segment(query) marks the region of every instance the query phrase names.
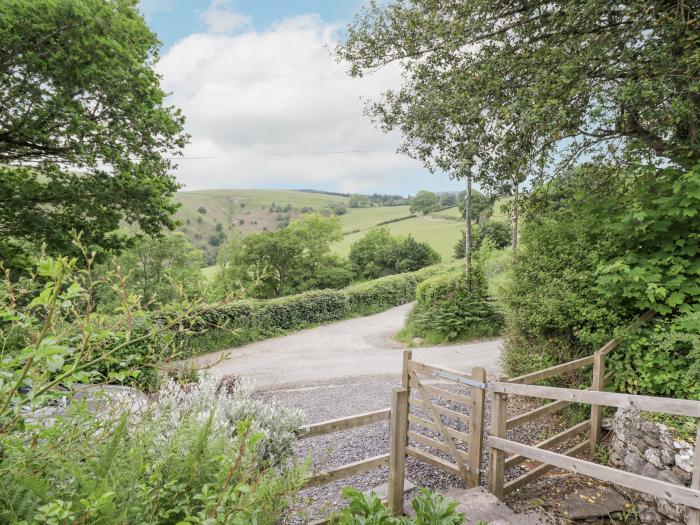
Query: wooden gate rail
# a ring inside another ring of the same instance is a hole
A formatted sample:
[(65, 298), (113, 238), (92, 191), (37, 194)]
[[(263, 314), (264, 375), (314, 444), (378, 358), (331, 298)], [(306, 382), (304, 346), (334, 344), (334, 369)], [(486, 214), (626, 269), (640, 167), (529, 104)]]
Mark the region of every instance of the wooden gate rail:
[[(391, 408), (325, 421), (301, 427), (296, 432), (298, 440), (337, 432), (390, 420), (391, 416)], [(329, 470), (319, 471), (308, 478), (306, 487), (313, 487), (329, 483), (389, 465), (389, 453), (343, 465)]]
[(358, 427), (390, 420), (390, 408), (379, 410), (326, 421), (301, 427), (295, 431), (299, 440)]
[[(497, 381), (489, 384), (494, 396), (493, 409), (493, 428), (488, 440), (491, 461), (489, 485), (492, 492), (501, 498), (507, 493), (538, 477), (534, 475), (537, 469), (508, 483), (503, 483), (506, 452), (514, 454), (508, 461), (514, 463), (516, 458), (525, 457), (541, 462), (540, 472), (557, 467), (669, 500), (691, 508), (691, 524), (700, 525), (700, 424), (697, 432), (692, 482), (690, 488), (619, 470), (580, 459), (569, 457), (585, 450), (586, 443), (582, 443), (562, 454), (546, 450), (545, 441), (535, 446), (526, 445), (505, 439), (505, 412), (508, 394), (644, 411), (700, 418), (700, 401), (657, 397), (522, 384), (516, 384), (504, 381)], [(566, 432), (547, 441), (563, 440)]]

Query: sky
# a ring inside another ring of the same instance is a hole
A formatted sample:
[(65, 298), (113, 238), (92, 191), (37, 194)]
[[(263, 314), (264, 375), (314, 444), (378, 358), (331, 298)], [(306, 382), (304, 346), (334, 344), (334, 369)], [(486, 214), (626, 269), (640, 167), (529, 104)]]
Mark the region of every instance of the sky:
[(345, 65), (337, 63), (330, 53), (347, 23), (361, 8), (363, 0), (142, 0), (140, 6), (148, 24), (164, 44), (156, 68), (163, 77), (162, 84), (169, 95), (169, 102), (182, 109), (191, 138), (175, 174), (187, 190), (226, 188), (308, 188), (344, 192), (413, 194), (422, 188), (435, 191), (462, 190), (463, 184), (442, 173), (431, 174), (418, 162), (395, 152), (402, 139), (398, 133), (384, 134), (363, 113), (364, 101), (400, 84), (400, 70), (393, 66), (361, 79), (349, 78)]

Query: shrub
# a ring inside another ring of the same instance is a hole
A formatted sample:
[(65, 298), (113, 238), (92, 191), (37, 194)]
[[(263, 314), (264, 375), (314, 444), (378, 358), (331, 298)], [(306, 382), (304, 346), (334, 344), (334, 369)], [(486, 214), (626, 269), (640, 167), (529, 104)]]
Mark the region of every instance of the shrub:
[(356, 273), (362, 278), (374, 279), (383, 276), (410, 271), (415, 271), (421, 268), (435, 264), (440, 261), (440, 256), (426, 243), (417, 242), (411, 235), (403, 239), (392, 236), (387, 228), (382, 227), (371, 230), (360, 239), (353, 243), (350, 250), (349, 259)]
[(234, 523), (273, 524), (288, 505), (292, 496), (303, 486), (306, 467), (289, 461), (294, 429), (300, 422), (299, 414), (274, 406), (267, 406), (250, 398), (250, 391), (235, 384), (231, 393), (211, 379), (205, 379), (185, 390), (172, 383), (165, 385), (155, 403), (136, 409), (132, 398), (102, 403), (107, 407), (99, 414), (89, 413), (85, 404), (71, 402), (66, 413), (51, 421), (36, 421), (5, 438), (0, 468), (0, 521), (15, 523), (152, 523), (156, 524), (199, 523), (223, 524)]
[(517, 256), (513, 259), (511, 279), (505, 289), (504, 300), (507, 310), (508, 325), (504, 356), (507, 374), (514, 375), (533, 371), (543, 364), (551, 366), (588, 355), (607, 341), (616, 326), (624, 325), (630, 313), (621, 300), (603, 299), (597, 291), (597, 267), (614, 249), (609, 232), (603, 226), (602, 215), (588, 213), (586, 202), (603, 198), (599, 193), (609, 188), (597, 189), (595, 173), (587, 170), (566, 180), (552, 182), (547, 192), (535, 193), (527, 204)]

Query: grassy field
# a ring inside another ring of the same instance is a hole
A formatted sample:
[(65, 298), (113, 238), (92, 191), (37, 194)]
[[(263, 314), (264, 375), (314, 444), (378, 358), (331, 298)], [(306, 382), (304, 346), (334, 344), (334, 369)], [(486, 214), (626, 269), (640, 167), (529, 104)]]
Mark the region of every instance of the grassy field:
[[(393, 235), (402, 236), (412, 235), (417, 241), (426, 242), (432, 246), (441, 256), (444, 262), (452, 261), (454, 245), (459, 239), (463, 227), (461, 223), (453, 220), (437, 218), (427, 214), (427, 216), (417, 216), (407, 220), (391, 223), (386, 226)], [(333, 252), (341, 256), (348, 256), (351, 244), (366, 234), (366, 230), (354, 234), (346, 235), (343, 240), (333, 246)]]
[[(339, 205), (347, 206), (348, 199), (344, 197), (315, 193), (286, 190), (208, 190), (204, 191), (179, 192), (174, 199), (182, 205), (174, 216), (183, 224), (178, 228), (189, 237), (195, 245), (205, 251), (205, 260), (210, 264), (214, 264), (217, 247), (210, 244), (210, 237), (218, 235), (217, 224), (221, 224), (222, 232), (228, 236), (234, 230), (243, 236), (268, 230), (275, 230), (279, 228), (279, 221), (282, 216), (288, 216), (292, 219), (301, 215), (303, 208), (309, 208), (315, 211), (320, 211), (330, 206)], [(282, 214), (270, 209), (273, 204), (279, 207), (290, 206), (290, 211)], [(201, 207), (206, 213), (198, 212)]]
[(352, 232), (358, 230), (365, 230), (373, 227), (382, 222), (394, 220), (410, 216), (409, 206), (396, 206), (392, 207), (353, 208), (348, 208), (345, 215), (340, 216), (340, 220), (343, 225), (344, 232)]

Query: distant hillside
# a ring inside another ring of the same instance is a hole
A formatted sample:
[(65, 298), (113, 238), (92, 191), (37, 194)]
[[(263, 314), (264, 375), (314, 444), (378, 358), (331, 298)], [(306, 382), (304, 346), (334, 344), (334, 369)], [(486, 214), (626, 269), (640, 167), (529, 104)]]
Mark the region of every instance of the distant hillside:
[[(233, 229), (243, 236), (268, 230), (273, 231), (283, 227), (291, 220), (309, 212), (335, 213), (344, 209), (345, 213), (338, 216), (342, 224), (345, 238), (334, 246), (334, 252), (340, 255), (347, 255), (351, 244), (372, 228), (384, 225), (395, 235), (413, 235), (417, 240), (428, 242), (446, 261), (452, 258), (454, 245), (458, 240), (464, 227), (457, 206), (427, 215), (411, 216), (408, 206), (378, 206), (352, 209), (346, 196), (307, 190), (208, 190), (177, 193), (176, 199), (181, 205), (175, 217), (183, 224), (178, 228), (189, 237), (195, 245), (204, 251), (207, 266), (214, 265), (219, 246)], [(507, 220), (499, 205), (505, 200), (499, 200), (494, 207), (494, 219)]]
[(326, 210), (331, 213), (335, 207), (347, 207), (348, 198), (339, 196), (290, 190), (207, 190), (199, 191), (179, 192), (174, 199), (182, 205), (175, 216), (182, 224), (178, 229), (187, 235), (197, 247), (205, 251), (206, 264), (214, 264), (219, 244), (229, 232), (235, 229), (243, 236), (268, 230), (275, 230), (286, 225), (291, 220), (306, 212)]

